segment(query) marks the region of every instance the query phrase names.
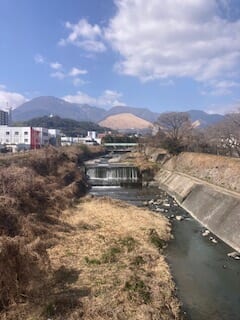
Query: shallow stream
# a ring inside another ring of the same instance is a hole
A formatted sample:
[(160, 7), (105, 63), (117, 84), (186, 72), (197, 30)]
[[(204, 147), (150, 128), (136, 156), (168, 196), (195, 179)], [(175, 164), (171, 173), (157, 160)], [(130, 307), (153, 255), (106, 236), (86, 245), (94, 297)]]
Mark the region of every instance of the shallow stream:
[[(172, 272), (177, 288), (177, 294), (183, 305), (182, 309), (185, 314), (185, 318), (191, 320), (240, 320), (240, 260), (235, 260), (226, 255), (233, 250), (228, 246), (211, 234), (205, 237), (202, 234), (204, 228), (187, 213), (187, 212), (177, 205), (175, 201), (163, 191), (157, 188), (134, 188), (115, 186), (93, 186), (90, 193), (96, 196), (107, 196), (129, 202), (138, 206), (147, 206), (152, 210), (165, 215), (171, 220), (174, 239), (169, 244), (166, 250), (166, 256)], [(176, 216), (185, 218), (181, 221), (177, 220)], [(214, 243), (208, 238), (213, 237), (217, 243)]]

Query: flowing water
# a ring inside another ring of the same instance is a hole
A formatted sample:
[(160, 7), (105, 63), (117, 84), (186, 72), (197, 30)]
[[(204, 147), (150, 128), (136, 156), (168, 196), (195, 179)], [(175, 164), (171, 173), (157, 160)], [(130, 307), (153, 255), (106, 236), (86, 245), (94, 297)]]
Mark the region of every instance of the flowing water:
[(121, 185), (125, 183), (129, 183), (133, 184), (137, 183), (139, 180), (138, 174), (139, 175), (137, 168), (133, 167), (126, 166), (104, 165), (100, 165), (96, 167), (88, 167), (86, 172), (89, 177), (91, 177), (90, 182), (93, 185)]
[(141, 183), (141, 179), (140, 174), (138, 168), (133, 166), (114, 162), (113, 163), (109, 162), (109, 158), (102, 158), (97, 160), (97, 162), (92, 161), (86, 162), (86, 175), (90, 178), (90, 182), (92, 186), (111, 185), (116, 186), (130, 184), (132, 185)]
[[(177, 286), (177, 294), (183, 305), (183, 310), (186, 314), (186, 319), (195, 320), (240, 320), (240, 262), (228, 257), (227, 253), (234, 251), (228, 246), (218, 239), (216, 244), (209, 240), (211, 234), (206, 237), (202, 236), (202, 226), (190, 216), (187, 212), (177, 205), (175, 201), (163, 191), (156, 188), (131, 188), (127, 187), (113, 186), (111, 180), (111, 186), (93, 186), (90, 192), (94, 195), (99, 196), (107, 196), (129, 202), (135, 205), (142, 206), (146, 205), (153, 211), (166, 215), (172, 221), (172, 231), (174, 238), (169, 244), (166, 250), (166, 255), (172, 271), (173, 276)], [(181, 216), (185, 219), (181, 221), (176, 220), (176, 216)]]

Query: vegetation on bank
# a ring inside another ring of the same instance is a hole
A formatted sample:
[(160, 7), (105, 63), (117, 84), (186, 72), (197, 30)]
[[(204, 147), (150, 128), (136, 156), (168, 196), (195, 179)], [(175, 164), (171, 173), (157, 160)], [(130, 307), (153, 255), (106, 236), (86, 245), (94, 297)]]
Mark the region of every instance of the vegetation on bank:
[(47, 249), (53, 245), (56, 240), (56, 232), (60, 230), (69, 230), (69, 226), (58, 219), (63, 209), (73, 205), (74, 199), (85, 193), (88, 186), (84, 175), (79, 168), (83, 161), (102, 153), (101, 147), (88, 148), (84, 147), (72, 147), (56, 149), (52, 147), (29, 153), (24, 157), (13, 157), (11, 161), (2, 161), (0, 171), (0, 297), (0, 319), (21, 319), (26, 318), (17, 315), (16, 310), (28, 302), (35, 304), (44, 297), (44, 287), (47, 282), (49, 271), (51, 269)]
[(52, 147), (29, 153), (23, 157), (13, 157), (12, 163), (3, 162), (0, 173), (0, 318), (7, 320), (24, 319), (28, 320), (97, 319), (159, 319), (168, 320), (181, 318), (179, 303), (175, 296), (175, 287), (163, 255), (163, 250), (170, 237), (170, 225), (166, 219), (149, 211), (106, 198), (98, 199), (90, 197), (78, 198), (89, 188), (84, 175), (79, 168), (83, 161), (104, 152), (100, 147), (90, 147), (83, 146), (56, 149)]
[(161, 114), (155, 124), (155, 136), (146, 138), (143, 140), (150, 145), (167, 149), (170, 153), (175, 155), (180, 153), (183, 151), (202, 153), (208, 153), (233, 157), (240, 157), (240, 109), (234, 113), (227, 114), (222, 121), (204, 128), (198, 127), (199, 123), (191, 123), (188, 112), (169, 112)]
[[(82, 199), (76, 208), (67, 209), (61, 217), (62, 223), (66, 223), (71, 227), (71, 231), (60, 230), (57, 234), (59, 242), (48, 250), (53, 272), (61, 281), (55, 286), (49, 288), (48, 300), (45, 306), (45, 315), (53, 319), (142, 319), (158, 319), (167, 320), (180, 319), (180, 313), (179, 303), (175, 296), (175, 289), (168, 266), (163, 255), (163, 249), (170, 238), (170, 225), (166, 218), (154, 214), (148, 210), (135, 207), (122, 202), (106, 198), (92, 198), (88, 196)], [(63, 300), (66, 307), (61, 306)]]
[(164, 163), (163, 168), (168, 170), (173, 171), (181, 172), (213, 184), (216, 186), (219, 186), (232, 191), (240, 193), (240, 158), (232, 158), (214, 155), (205, 154), (201, 153), (196, 153), (184, 152), (177, 156), (170, 159)]
[(104, 144), (105, 143), (137, 143), (139, 141), (138, 137), (134, 136), (130, 136), (126, 134), (109, 134), (105, 136), (104, 136), (102, 140)]

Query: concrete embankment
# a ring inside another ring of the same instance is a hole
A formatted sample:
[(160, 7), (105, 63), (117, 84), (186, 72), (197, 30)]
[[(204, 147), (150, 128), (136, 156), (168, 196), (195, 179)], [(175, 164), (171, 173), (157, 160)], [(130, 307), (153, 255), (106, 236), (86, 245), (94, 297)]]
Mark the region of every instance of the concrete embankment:
[[(170, 194), (178, 201), (181, 206), (185, 209), (202, 224), (213, 232), (217, 236), (236, 250), (240, 252), (240, 194), (231, 190), (238, 188), (239, 175), (237, 176), (240, 166), (240, 162), (235, 159), (229, 159), (229, 168), (227, 168), (228, 164), (225, 157), (214, 157), (214, 161), (207, 162), (209, 155), (202, 155), (198, 154), (195, 155), (186, 153), (166, 162), (162, 167), (155, 177), (155, 179), (161, 188), (165, 189)], [(226, 165), (226, 170), (232, 169), (232, 176), (227, 181), (224, 174), (224, 187), (227, 183), (231, 186), (231, 180), (234, 181), (234, 188), (228, 189), (220, 187), (222, 184), (221, 180), (218, 180), (218, 186), (198, 178), (195, 173), (195, 177), (184, 172), (188, 171), (183, 169), (191, 162), (191, 167), (190, 174), (194, 171), (196, 173), (201, 176), (203, 172), (208, 172), (208, 180), (213, 181), (217, 179), (217, 176), (223, 176), (222, 172), (217, 173), (216, 170), (212, 170), (211, 165), (216, 169), (224, 164)], [(202, 167), (198, 167), (199, 162), (206, 164)], [(235, 171), (232, 165), (233, 161), (235, 166)], [(185, 163), (181, 162), (185, 159)], [(194, 163), (194, 156), (196, 161)]]

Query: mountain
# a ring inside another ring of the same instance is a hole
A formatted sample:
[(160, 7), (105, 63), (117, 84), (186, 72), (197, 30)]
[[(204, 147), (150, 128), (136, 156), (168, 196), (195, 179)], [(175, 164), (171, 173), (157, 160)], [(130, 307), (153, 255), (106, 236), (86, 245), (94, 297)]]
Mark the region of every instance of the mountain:
[[(105, 112), (104, 117), (104, 118), (108, 118), (107, 117), (119, 114), (126, 114), (126, 113), (135, 115), (136, 116), (150, 122), (155, 122), (159, 116), (160, 115), (159, 113), (155, 113), (147, 109), (143, 108), (137, 108), (125, 106), (116, 106)], [(100, 119), (103, 120), (105, 119)]]
[(135, 114), (129, 113), (119, 113), (121, 114), (111, 115), (109, 116), (103, 120), (99, 122), (99, 125), (113, 129), (117, 130), (136, 129), (147, 129), (151, 127), (152, 127), (152, 123), (134, 115)]
[(80, 121), (91, 121), (96, 122), (103, 117), (106, 111), (105, 109), (94, 107), (87, 105), (83, 105), (72, 103), (67, 102), (64, 100), (55, 97), (47, 96), (42, 96), (33, 99), (23, 104), (14, 110), (12, 116), (14, 121), (25, 121), (33, 118), (45, 116), (49, 116), (51, 114), (56, 115), (63, 118), (67, 118), (74, 119)]
[[(136, 117), (151, 123), (155, 122), (161, 114), (148, 110), (148, 109), (124, 106), (117, 106), (107, 110), (97, 107), (92, 107), (92, 106), (66, 102), (65, 100), (49, 96), (42, 96), (33, 99), (23, 104), (14, 110), (13, 111), (13, 121), (25, 121), (33, 118), (47, 116), (51, 114), (64, 118), (73, 119), (79, 121), (87, 121), (101, 123), (111, 116), (126, 115), (122, 117), (110, 118), (112, 120), (116, 121), (115, 127), (123, 126), (122, 119), (123, 117), (127, 121), (126, 114), (130, 114)], [(209, 114), (203, 111), (197, 110), (187, 111), (192, 121), (196, 127), (205, 127), (223, 120), (224, 116), (217, 114)], [(130, 128), (134, 126), (128, 121)], [(117, 121), (122, 121), (118, 125)], [(107, 125), (105, 126), (111, 127), (112, 126)]]
[(190, 110), (186, 112), (189, 114), (189, 115), (192, 122), (196, 124), (196, 127), (200, 127), (203, 128), (217, 123), (223, 120), (224, 118), (224, 116), (219, 114), (209, 114), (203, 111), (197, 110)]

